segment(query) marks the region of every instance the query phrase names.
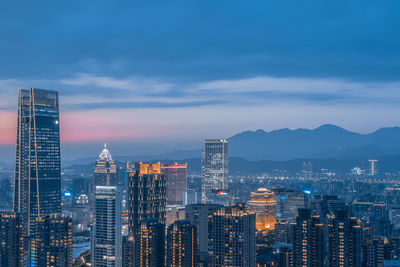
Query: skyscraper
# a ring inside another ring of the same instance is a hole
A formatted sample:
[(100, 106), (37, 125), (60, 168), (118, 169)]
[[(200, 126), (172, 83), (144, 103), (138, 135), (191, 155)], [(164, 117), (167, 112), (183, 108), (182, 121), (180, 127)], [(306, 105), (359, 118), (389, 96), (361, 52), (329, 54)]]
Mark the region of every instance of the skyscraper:
[(187, 220), (179, 220), (172, 224), (167, 228), (167, 267), (194, 267), (198, 265), (197, 237), (197, 228), (189, 223), (191, 222)]
[(161, 171), (161, 164), (159, 163), (151, 164), (153, 163), (146, 164), (141, 162), (135, 165), (135, 169), (131, 172), (128, 173), (129, 179), (129, 234), (134, 236), (140, 228), (141, 222), (152, 218), (156, 219), (158, 223), (165, 224), (166, 216), (166, 186), (165, 175)]
[(356, 218), (350, 218), (347, 210), (336, 210), (333, 215), (329, 216), (328, 223), (328, 233), (329, 237), (328, 241), (329, 251), (328, 249), (329, 266), (335, 267), (346, 266), (361, 266), (361, 227), (358, 223)]
[(228, 140), (224, 139), (206, 139), (205, 142), (205, 148), (202, 154), (202, 196), (204, 203), (212, 189), (219, 189), (224, 190), (228, 189)]
[(243, 267), (255, 267), (255, 214), (251, 212), (247, 212), (235, 207), (222, 207), (215, 213), (212, 219), (213, 259), (213, 266), (218, 267), (228, 266)]
[(249, 209), (253, 211), (256, 215), (256, 230), (262, 231), (269, 230), (274, 230), (275, 226), (276, 218), (276, 204), (274, 196), (274, 193), (265, 188), (260, 188), (255, 192), (251, 192), (251, 200), (249, 204)]
[(93, 180), (93, 186), (114, 186), (118, 185), (118, 176), (115, 162), (114, 162), (110, 153), (106, 146), (106, 144), (104, 144), (104, 148), (100, 154), (95, 166)]
[(92, 260), (92, 265), (102, 267), (114, 267), (121, 266), (122, 262), (122, 248), (121, 215), (121, 210), (122, 194), (117, 186), (95, 186), (94, 211), (94, 219), (93, 230), (91, 238)]
[(18, 213), (14, 213), (2, 212), (0, 215), (0, 266), (19, 267), (24, 266), (24, 222), (22, 214)]
[(24, 214), (26, 219), (26, 233), (29, 237), (34, 230), (34, 225), (36, 218), (48, 214), (61, 212), (61, 183), (60, 160), (59, 108), (58, 92), (47, 90), (30, 88), (32, 89), (20, 89), (18, 101), (18, 114), (15, 171), (14, 196), (13, 206), (14, 212), (19, 212)]
[(161, 172), (161, 163), (149, 163), (147, 164), (140, 162), (133, 167), (132, 165), (127, 171), (129, 181), (128, 204), (129, 208), (128, 213), (129, 220), (128, 225), (128, 236), (133, 240), (133, 244), (129, 245), (134, 251), (126, 251), (126, 258), (134, 258), (134, 265), (129, 263), (128, 266), (164, 266), (165, 252), (165, 233), (166, 211), (166, 185), (165, 174)]
[(36, 219), (35, 243), (36, 257), (36, 266), (58, 267), (63, 266), (68, 267), (72, 266), (72, 217), (60, 214), (51, 214)]
[(299, 209), (299, 214), (296, 219), (296, 224), (294, 224), (293, 235), (293, 244), (294, 266), (313, 267), (320, 267), (324, 266), (324, 253), (325, 249), (324, 236), (324, 229), (323, 224), (318, 216), (312, 216), (311, 209), (301, 208), (303, 209)]
[(146, 267), (150, 266), (159, 267), (163, 267), (165, 258), (165, 224), (160, 224), (156, 218), (152, 218), (141, 221), (140, 226), (134, 240), (134, 265), (130, 264), (127, 266), (142, 267)]
[(169, 165), (161, 165), (161, 171), (165, 174), (166, 178), (166, 199), (168, 204), (183, 204), (184, 196), (186, 191), (187, 183), (187, 164), (180, 164), (177, 163)]

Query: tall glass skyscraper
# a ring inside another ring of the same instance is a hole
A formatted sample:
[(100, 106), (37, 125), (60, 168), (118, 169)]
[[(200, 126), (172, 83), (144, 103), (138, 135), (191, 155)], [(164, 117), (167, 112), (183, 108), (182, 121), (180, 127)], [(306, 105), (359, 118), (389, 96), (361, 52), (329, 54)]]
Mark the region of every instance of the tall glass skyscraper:
[(94, 221), (91, 236), (91, 249), (92, 265), (100, 267), (117, 267), (122, 265), (122, 252), (121, 219), (121, 214), (122, 194), (120, 188), (117, 186), (95, 186), (94, 213)]
[(61, 212), (61, 183), (60, 160), (59, 108), (58, 92), (47, 90), (30, 88), (32, 89), (20, 89), (18, 101), (18, 118), (17, 131), (14, 197), (13, 206), (14, 212), (20, 212), (24, 214), (26, 218), (27, 234), (29, 237), (34, 231), (34, 224), (37, 217), (48, 214)]
[(202, 155), (202, 194), (203, 202), (205, 202), (209, 196), (210, 192), (215, 189), (226, 190), (228, 187), (228, 140), (224, 139), (206, 139), (205, 142), (205, 148)]

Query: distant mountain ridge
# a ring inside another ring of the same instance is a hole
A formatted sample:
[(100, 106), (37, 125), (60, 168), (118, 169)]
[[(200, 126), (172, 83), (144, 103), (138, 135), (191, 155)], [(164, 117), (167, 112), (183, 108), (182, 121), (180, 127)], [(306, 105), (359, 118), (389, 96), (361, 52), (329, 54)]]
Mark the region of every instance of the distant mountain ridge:
[(372, 133), (367, 134), (363, 134), (352, 132), (335, 125), (330, 124), (326, 124), (314, 129), (301, 129), (291, 130), (286, 128), (269, 132), (263, 130), (247, 131), (237, 134), (229, 138), (229, 155), (235, 157), (242, 157), (251, 160), (288, 160), (300, 158), (313, 158), (317, 159), (330, 158), (364, 158), (378, 156), (387, 156), (400, 154), (400, 127), (392, 127), (382, 128)]
[[(291, 130), (286, 128), (267, 132), (263, 130), (249, 131), (245, 131), (228, 138), (229, 142), (229, 156), (241, 158), (251, 161), (287, 161), (299, 159), (349, 159), (364, 160), (379, 157), (385, 157), (400, 156), (400, 127), (387, 127), (368, 134), (363, 134), (352, 132), (335, 125), (330, 124), (326, 124), (314, 129), (299, 129)], [(184, 151), (173, 151), (157, 155), (139, 155), (123, 156), (113, 155), (115, 159), (123, 162), (128, 160), (139, 161), (170, 160), (178, 161), (183, 159), (187, 159), (201, 157), (202, 148)], [(72, 161), (63, 161), (63, 167), (78, 164), (95, 162), (97, 158), (94, 154), (94, 157), (77, 159)]]

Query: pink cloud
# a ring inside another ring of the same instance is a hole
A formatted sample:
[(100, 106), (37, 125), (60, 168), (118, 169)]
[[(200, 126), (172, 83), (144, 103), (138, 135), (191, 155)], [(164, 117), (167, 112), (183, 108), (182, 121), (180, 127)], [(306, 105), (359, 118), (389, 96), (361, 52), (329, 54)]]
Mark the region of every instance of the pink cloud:
[(152, 121), (153, 126), (145, 125), (148, 118), (142, 118), (143, 121), (132, 119), (132, 116), (128, 112), (116, 111), (96, 110), (95, 111), (71, 112), (61, 113), (61, 139), (62, 143), (68, 143), (94, 141), (127, 140), (146, 139), (159, 136), (163, 136), (171, 134), (170, 130), (162, 129), (157, 129), (157, 121)]
[(17, 116), (17, 112), (0, 110), (0, 145), (6, 145), (15, 144), (16, 136)]
[[(172, 135), (174, 132), (161, 126), (157, 121), (151, 120), (151, 122), (146, 118), (138, 118), (134, 121), (131, 116), (125, 112), (117, 112), (102, 110), (94, 111), (72, 112), (62, 112), (60, 120), (61, 142), (66, 143), (86, 142), (97, 141), (126, 140), (143, 140), (155, 137)], [(17, 113), (13, 111), (0, 111), (0, 145), (11, 145), (15, 144), (16, 137)]]

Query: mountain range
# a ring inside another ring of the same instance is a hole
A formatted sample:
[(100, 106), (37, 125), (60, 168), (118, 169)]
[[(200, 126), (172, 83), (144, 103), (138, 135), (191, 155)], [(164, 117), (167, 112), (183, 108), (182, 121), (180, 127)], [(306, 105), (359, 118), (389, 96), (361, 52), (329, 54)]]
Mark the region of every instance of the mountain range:
[[(248, 161), (251, 167), (252, 162), (258, 162), (264, 166), (271, 164), (276, 167), (281, 162), (287, 161), (294, 162), (299, 159), (312, 160), (345, 160), (353, 165), (355, 162), (360, 161), (366, 162), (367, 159), (376, 158), (385, 158), (391, 162), (391, 166), (397, 162), (395, 159), (400, 158), (400, 127), (390, 127), (382, 128), (372, 133), (364, 134), (349, 131), (335, 125), (326, 124), (314, 129), (299, 129), (291, 130), (287, 128), (268, 132), (263, 130), (250, 131), (246, 131), (236, 134), (229, 138), (229, 156), (232, 158), (241, 158)], [(189, 159), (196, 159), (201, 157), (201, 148), (197, 149), (184, 151), (174, 151), (158, 155), (142, 155), (122, 156), (114, 155), (115, 159), (122, 162), (130, 160), (137, 161), (171, 160), (180, 161)], [(94, 163), (97, 155), (92, 157), (62, 162), (63, 167), (79, 164)], [(0, 167), (5, 166), (11, 168), (12, 164), (4, 164), (0, 163)], [(193, 160), (193, 165), (198, 164)], [(196, 171), (199, 168), (193, 166)], [(393, 169), (389, 165), (387, 169)]]
[(355, 133), (334, 125), (326, 124), (314, 129), (301, 129), (291, 130), (286, 128), (269, 132), (263, 130), (247, 131), (237, 134), (229, 138), (229, 155), (233, 157), (242, 157), (249, 160), (276, 160), (280, 161), (289, 160), (300, 158), (325, 159), (330, 158), (351, 158), (364, 159), (374, 157), (400, 155), (400, 127), (394, 127), (382, 128), (372, 133), (366, 134)]

